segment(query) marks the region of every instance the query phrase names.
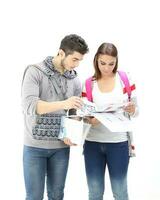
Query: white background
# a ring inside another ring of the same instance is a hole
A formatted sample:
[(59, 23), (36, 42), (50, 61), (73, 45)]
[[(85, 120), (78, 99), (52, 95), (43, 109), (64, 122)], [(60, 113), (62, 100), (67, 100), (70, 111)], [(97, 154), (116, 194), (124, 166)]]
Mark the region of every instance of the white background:
[[(159, 106), (160, 102), (159, 93), (159, 87), (160, 83), (159, 72), (160, 63), (159, 56), (160, 37), (159, 22), (160, 15), (158, 1), (136, 0), (132, 1), (128, 0), (116, 0), (82, 1), (70, 0), (66, 1), (40, 0), (5, 0), (0, 2), (0, 88), (1, 99), (0, 130), (0, 199), (9, 200), (11, 199), (20, 200), (24, 199), (25, 195), (23, 179), (22, 160), (23, 138), (23, 117), (21, 112), (20, 89), (23, 72), (27, 65), (39, 62), (49, 55), (56, 55), (58, 50), (61, 39), (67, 34), (74, 33), (81, 35), (87, 42), (90, 48), (90, 52), (85, 57), (78, 70), (82, 81), (91, 74), (93, 56), (99, 45), (103, 42), (113, 42), (117, 47), (119, 51), (119, 67), (124, 70), (130, 71), (133, 76), (137, 86), (137, 93), (140, 110), (140, 115), (136, 121), (134, 135), (136, 145), (137, 157), (132, 159), (130, 163), (128, 182), (130, 195), (131, 200), (160, 200), (160, 192), (159, 188), (160, 184), (159, 127)], [(87, 200), (87, 188), (85, 176), (82, 149), (77, 147), (72, 149), (70, 163), (66, 185), (65, 200), (69, 200), (80, 199)], [(106, 173), (106, 183), (105, 200), (111, 200), (112, 198), (108, 177)]]

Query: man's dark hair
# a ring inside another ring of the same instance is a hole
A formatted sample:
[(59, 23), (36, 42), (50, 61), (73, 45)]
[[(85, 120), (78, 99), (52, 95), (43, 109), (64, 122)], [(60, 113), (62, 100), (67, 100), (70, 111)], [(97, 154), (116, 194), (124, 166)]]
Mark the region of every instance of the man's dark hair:
[(89, 49), (88, 50), (88, 46), (83, 38), (75, 34), (71, 34), (66, 36), (62, 39), (60, 46), (60, 50), (61, 49), (65, 52), (66, 56), (70, 54), (73, 54), (74, 51), (78, 52), (83, 55), (87, 53)]

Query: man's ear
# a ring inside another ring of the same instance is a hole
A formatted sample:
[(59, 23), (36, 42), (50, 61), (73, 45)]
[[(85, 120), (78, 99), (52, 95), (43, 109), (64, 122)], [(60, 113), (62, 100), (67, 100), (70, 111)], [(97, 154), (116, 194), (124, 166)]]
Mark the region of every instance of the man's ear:
[(58, 55), (63, 59), (65, 56), (65, 52), (61, 49), (59, 49)]

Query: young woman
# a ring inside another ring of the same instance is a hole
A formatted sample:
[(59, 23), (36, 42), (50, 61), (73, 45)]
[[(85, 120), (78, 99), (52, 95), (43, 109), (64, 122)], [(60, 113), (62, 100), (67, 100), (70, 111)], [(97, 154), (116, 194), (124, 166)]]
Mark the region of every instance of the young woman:
[[(112, 132), (95, 118), (89, 118), (89, 121), (92, 125), (84, 145), (84, 153), (86, 173), (89, 191), (89, 200), (102, 200), (104, 192), (105, 184), (105, 174), (106, 168), (108, 169), (110, 178), (111, 186), (113, 194), (115, 200), (128, 200), (127, 181), (127, 175), (129, 160), (129, 147), (128, 140), (130, 135), (126, 132)], [(92, 91), (93, 101), (98, 108), (105, 108), (105, 105), (112, 103), (114, 104), (122, 102), (126, 102), (124, 109), (123, 107), (122, 115), (126, 115), (128, 118), (137, 116), (138, 111), (135, 93), (135, 89), (134, 85), (129, 77), (129, 81), (131, 85), (132, 93), (131, 99), (132, 100), (128, 101), (127, 93), (124, 92), (124, 85), (117, 71), (118, 65), (118, 55), (117, 48), (113, 44), (107, 43), (103, 43), (98, 49), (95, 55), (94, 60), (94, 65), (95, 73), (92, 80)], [(84, 87), (83, 94), (86, 94), (86, 89)]]

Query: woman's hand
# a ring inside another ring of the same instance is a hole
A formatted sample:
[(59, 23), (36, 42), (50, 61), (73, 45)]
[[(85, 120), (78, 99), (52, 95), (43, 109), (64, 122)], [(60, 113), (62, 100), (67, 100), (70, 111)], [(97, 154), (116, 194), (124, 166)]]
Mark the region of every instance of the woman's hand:
[(94, 117), (86, 117), (85, 119), (87, 123), (91, 124), (91, 125), (95, 126), (101, 123)]
[(70, 139), (68, 138), (64, 138), (63, 140), (66, 145), (71, 146), (76, 146), (77, 144), (72, 143)]
[(124, 107), (124, 111), (130, 113), (128, 114), (133, 115), (135, 112), (135, 104), (132, 102), (128, 102), (126, 106)]

